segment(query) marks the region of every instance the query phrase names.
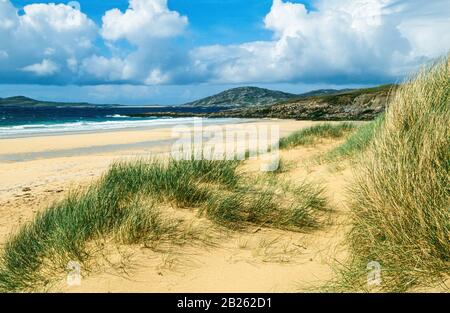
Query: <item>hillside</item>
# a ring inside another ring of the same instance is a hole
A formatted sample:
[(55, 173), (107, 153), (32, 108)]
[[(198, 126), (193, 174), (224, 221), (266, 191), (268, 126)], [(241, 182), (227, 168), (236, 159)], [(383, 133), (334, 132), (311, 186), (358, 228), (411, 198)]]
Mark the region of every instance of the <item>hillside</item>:
[(275, 118), (288, 119), (311, 120), (370, 120), (376, 117), (380, 113), (384, 112), (389, 95), (395, 85), (385, 85), (373, 88), (344, 91), (332, 94), (318, 95), (293, 99), (264, 107), (239, 108), (220, 112), (208, 115), (208, 117), (228, 117), (251, 118)]
[(270, 118), (324, 121), (335, 120), (372, 120), (381, 113), (385, 111), (389, 96), (397, 87), (397, 85), (383, 85), (378, 87), (352, 90), (324, 90), (314, 91), (312, 96), (304, 95), (298, 95), (292, 99), (286, 100), (270, 105), (264, 105), (252, 104), (247, 107), (239, 107), (231, 108), (223, 107), (223, 110), (213, 113), (169, 112), (155, 112), (140, 114), (134, 114), (129, 116), (138, 117), (154, 116), (165, 117), (197, 117), (220, 118)]
[(244, 107), (255, 106), (270, 105), (282, 101), (284, 101), (298, 97), (299, 95), (255, 87), (240, 87), (221, 92), (221, 93), (195, 101), (184, 104), (181, 106), (192, 107), (221, 107), (219, 106), (228, 107)]
[(298, 95), (299, 98), (303, 98), (308, 97), (326, 95), (330, 95), (339, 93), (350, 92), (356, 90), (354, 89), (340, 89), (342, 90), (334, 89), (317, 89), (319, 90), (314, 90), (304, 93)]

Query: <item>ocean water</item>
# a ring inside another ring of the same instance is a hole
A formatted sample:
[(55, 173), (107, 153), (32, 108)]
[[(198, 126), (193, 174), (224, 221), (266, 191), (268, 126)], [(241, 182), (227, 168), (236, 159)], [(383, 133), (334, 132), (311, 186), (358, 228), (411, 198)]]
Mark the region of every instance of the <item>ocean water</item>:
[(191, 118), (163, 118), (149, 117), (141, 118), (129, 117), (126, 115), (133, 114), (156, 112), (216, 112), (220, 110), (219, 108), (202, 108), (196, 109), (188, 108), (166, 107), (53, 107), (14, 107), (0, 106), (0, 138), (12, 138), (75, 132), (90, 132), (94, 131), (122, 129), (155, 126), (155, 127), (183, 123), (187, 123), (194, 120)]

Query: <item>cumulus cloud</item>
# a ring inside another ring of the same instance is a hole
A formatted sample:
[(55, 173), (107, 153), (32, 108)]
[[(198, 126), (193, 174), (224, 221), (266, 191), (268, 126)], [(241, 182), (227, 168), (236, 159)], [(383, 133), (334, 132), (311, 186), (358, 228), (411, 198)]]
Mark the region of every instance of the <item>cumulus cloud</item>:
[(101, 25), (97, 25), (76, 7), (60, 4), (33, 4), (25, 6), (23, 14), (19, 15), (9, 0), (0, 0), (0, 83), (78, 84), (83, 85), (108, 84), (157, 85), (165, 84), (212, 83), (279, 83), (283, 82), (322, 83), (370, 83), (385, 82), (399, 79), (423, 63), (434, 59), (450, 50), (450, 8), (447, 0), (435, 0), (425, 3), (421, 0), (314, 0), (314, 10), (308, 11), (304, 5), (283, 0), (274, 0), (271, 8), (263, 20), (265, 28), (273, 33), (273, 39), (265, 41), (255, 41), (232, 45), (218, 45), (193, 47), (180, 43), (189, 25), (188, 18), (169, 8), (166, 0), (129, 0), (129, 7), (124, 11), (113, 9), (104, 13)]
[(23, 9), (23, 14), (19, 15), (16, 9), (9, 0), (0, 0), (0, 49), (1, 53), (0, 62), (1, 73), (0, 82), (31, 82), (54, 83), (68, 83), (69, 73), (77, 71), (77, 61), (91, 54), (97, 33), (97, 28), (94, 22), (81, 12), (67, 5), (61, 4), (36, 4), (26, 5)]
[[(185, 51), (172, 42), (172, 39), (183, 34), (188, 24), (188, 19), (177, 12), (169, 9), (166, 0), (130, 0), (128, 8), (124, 13), (117, 9), (113, 9), (106, 12), (102, 19), (101, 35), (111, 49), (113, 55), (108, 58), (102, 56), (94, 55), (84, 60), (81, 67), (82, 73), (98, 82), (110, 82), (115, 83), (122, 82), (151, 85), (169, 83), (175, 81), (179, 71), (179, 67), (188, 62)], [(130, 52), (124, 55), (121, 48), (123, 39), (135, 48)]]
[(437, 0), (427, 3), (425, 11), (423, 1), (380, 0), (319, 0), (315, 2), (317, 10), (308, 11), (304, 5), (280, 0), (274, 0), (271, 10), (265, 18), (265, 27), (274, 33), (274, 41), (264, 42), (251, 42), (240, 45), (201, 47), (190, 52), (196, 69), (209, 76), (213, 82), (237, 82), (241, 83), (258, 81), (267, 82), (291, 81), (312, 82), (374, 82), (398, 79), (421, 64), (446, 52), (450, 47), (450, 38), (447, 30), (450, 29), (450, 9), (445, 0)]
[(188, 23), (187, 17), (181, 16), (178, 12), (169, 10), (167, 6), (167, 0), (130, 0), (129, 8), (123, 13), (119, 9), (108, 10), (102, 19), (103, 25), (101, 33), (106, 40), (114, 40), (125, 39), (133, 43), (138, 44), (145, 42), (151, 38), (166, 38), (176, 36), (182, 34)]

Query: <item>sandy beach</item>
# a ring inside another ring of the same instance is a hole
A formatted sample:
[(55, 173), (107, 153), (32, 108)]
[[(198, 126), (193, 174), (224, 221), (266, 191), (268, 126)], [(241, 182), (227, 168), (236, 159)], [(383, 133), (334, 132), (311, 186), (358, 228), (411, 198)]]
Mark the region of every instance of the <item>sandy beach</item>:
[[(198, 214), (197, 208), (181, 208), (167, 203), (160, 206), (165, 215), (182, 219), (187, 227), (184, 231), (188, 234), (193, 231), (197, 239), (190, 244), (176, 245), (164, 244), (156, 249), (142, 245), (124, 245), (116, 243), (107, 238), (91, 243), (95, 256), (86, 268), (81, 269), (82, 283), (73, 286), (67, 283), (67, 273), (59, 271), (52, 274), (52, 284), (42, 290), (48, 292), (304, 292), (317, 291), (335, 278), (336, 265), (344, 263), (348, 254), (348, 248), (345, 243), (345, 235), (351, 227), (350, 213), (346, 198), (348, 185), (353, 179), (352, 167), (348, 160), (336, 163), (317, 162), (319, 157), (343, 143), (346, 139), (341, 137), (336, 139), (324, 138), (313, 144), (302, 145), (279, 151), (283, 170), (276, 174), (278, 180), (296, 185), (304, 181), (312, 182), (322, 187), (329, 211), (320, 218), (321, 227), (312, 231), (294, 231), (254, 225), (240, 231), (228, 230), (209, 219)], [(98, 180), (114, 162), (142, 158), (157, 158), (168, 159), (174, 140), (172, 129), (168, 127), (157, 129), (141, 129), (9, 139), (0, 140), (0, 174), (0, 247), (4, 247), (6, 240), (36, 215), (69, 194)], [(280, 137), (285, 137), (294, 132), (318, 124), (310, 121), (272, 120), (245, 120), (221, 126), (233, 129), (245, 126), (279, 126)], [(255, 177), (261, 174), (261, 159), (244, 161), (238, 172)], [(440, 287), (429, 291), (440, 291), (445, 290)]]
[[(72, 134), (11, 139), (0, 139), (0, 171), (1, 175), (0, 186), (0, 243), (15, 228), (23, 222), (28, 220), (40, 209), (53, 200), (57, 199), (71, 188), (86, 184), (99, 177), (109, 166), (113, 161), (141, 157), (148, 157), (169, 152), (171, 145), (174, 141), (171, 128), (145, 129), (102, 132), (82, 134)], [(301, 128), (310, 126), (315, 122), (301, 121), (271, 120), (249, 121), (247, 125), (267, 124), (280, 125), (280, 136), (285, 136), (292, 132)]]
[[(185, 247), (175, 253), (157, 253), (143, 249), (132, 249), (132, 271), (127, 270), (127, 276), (110, 265), (85, 279), (79, 287), (67, 287), (63, 282), (52, 291), (152, 291), (156, 292), (173, 291), (296, 291), (301, 283), (303, 290), (309, 284), (331, 278), (332, 273), (330, 263), (337, 253), (330, 251), (336, 249), (340, 239), (334, 227), (322, 232), (307, 234), (266, 229), (253, 233), (240, 233), (223, 235), (215, 248)], [(46, 137), (33, 137), (1, 140), (0, 157), (0, 244), (4, 243), (8, 236), (50, 204), (64, 197), (70, 191), (86, 185), (99, 178), (114, 161), (168, 154), (173, 139), (171, 128), (147, 129), (81, 134), (71, 134)], [(342, 200), (334, 193), (343, 187), (334, 180), (342, 180), (350, 172), (341, 172), (336, 175), (329, 175), (329, 169), (322, 166), (311, 168), (302, 164), (292, 175), (301, 179), (310, 176), (329, 184), (330, 196), (336, 204)], [(278, 125), (282, 138), (295, 131), (315, 124), (316, 122), (280, 120), (247, 121), (246, 125)], [(282, 153), (285, 160), (305, 160), (337, 143), (328, 142), (318, 147), (302, 148)], [(248, 163), (250, 168), (256, 164)]]

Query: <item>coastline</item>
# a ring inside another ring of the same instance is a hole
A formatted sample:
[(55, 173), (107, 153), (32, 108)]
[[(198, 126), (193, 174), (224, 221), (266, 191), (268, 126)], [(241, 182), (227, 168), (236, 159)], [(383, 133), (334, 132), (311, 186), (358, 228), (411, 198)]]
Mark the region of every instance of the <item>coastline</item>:
[[(85, 279), (81, 287), (68, 287), (63, 284), (50, 289), (67, 292), (90, 291), (140, 291), (151, 290), (156, 292), (205, 290), (216, 291), (295, 291), (299, 279), (309, 282), (315, 282), (319, 277), (323, 280), (331, 276), (328, 258), (321, 250), (328, 249), (331, 241), (333, 248), (340, 237), (336, 237), (334, 232), (324, 231), (312, 235), (268, 229), (254, 234), (221, 235), (220, 246), (213, 251), (201, 248), (182, 248), (180, 256), (188, 257), (194, 252), (199, 262), (206, 263), (204, 267), (194, 266), (189, 268), (187, 273), (189, 277), (187, 281), (175, 271), (161, 268), (164, 277), (160, 276), (153, 268), (160, 268), (159, 255), (146, 250), (138, 249), (134, 261), (141, 265), (143, 270), (132, 274), (142, 284), (125, 283), (124, 277), (99, 273)], [(50, 205), (62, 199), (72, 192), (89, 185), (100, 178), (114, 161), (131, 160), (141, 157), (167, 158), (170, 150), (170, 142), (166, 140), (171, 138), (171, 128), (158, 129), (128, 130), (87, 134), (70, 134), (48, 137), (35, 137), (0, 140), (5, 149), (0, 152), (0, 171), (4, 174), (0, 186), (0, 247), (4, 244), (8, 237)], [(244, 121), (248, 125), (274, 124), (279, 126), (281, 137), (322, 122), (260, 119)], [(299, 242), (312, 248), (308, 253), (288, 255), (288, 265), (277, 261), (266, 263), (261, 259), (276, 257), (278, 249), (284, 249), (284, 243), (276, 239), (286, 235), (291, 251), (301, 249), (295, 245)], [(319, 151), (330, 147), (330, 143), (325, 142), (323, 147), (316, 147), (303, 148), (297, 151), (283, 151), (283, 156), (289, 163), (299, 159), (305, 162)], [(241, 241), (247, 242), (253, 251), (259, 251), (259, 247), (264, 241), (276, 242), (269, 249), (276, 249), (268, 255), (254, 256), (246, 250), (237, 247)], [(25, 154), (40, 153), (42, 158), (30, 160), (25, 159), (17, 162), (2, 162), (1, 157), (4, 152)], [(339, 189), (334, 179), (329, 185), (333, 192), (329, 195), (337, 202), (342, 201), (333, 194)], [(59, 156), (56, 148), (64, 148), (71, 149), (73, 155)], [(215, 277), (217, 265), (227, 274), (229, 279)], [(328, 179), (322, 167), (313, 174), (322, 179)], [(269, 270), (277, 274), (267, 276), (263, 281), (253, 279), (260, 276)], [(293, 277), (294, 264), (307, 262)], [(141, 140), (155, 143), (152, 147), (138, 147)], [(310, 171), (305, 168), (299, 173), (295, 173), (295, 177), (306, 177)], [(111, 144), (121, 147), (114, 151), (105, 151), (104, 147)], [(230, 252), (237, 253), (233, 258), (242, 259), (242, 262), (229, 262)], [(252, 172), (259, 161), (249, 164), (247, 170)], [(247, 262), (256, 262), (261, 264), (257, 267)], [(239, 279), (239, 289), (234, 283), (235, 279)], [(224, 283), (220, 286), (215, 284), (219, 279)], [(193, 215), (189, 210), (181, 214)], [(174, 209), (167, 208), (171, 213)], [(197, 282), (192, 284), (191, 279)], [(214, 236), (215, 232), (208, 235)]]
[[(8, 235), (23, 222), (30, 220), (40, 210), (50, 203), (64, 195), (69, 189), (85, 185), (101, 176), (115, 160), (163, 156), (169, 152), (171, 143), (175, 140), (172, 136), (171, 128), (166, 127), (161, 129), (147, 128), (138, 130), (133, 129), (77, 134), (70, 134), (9, 139), (0, 139), (0, 170), (2, 177), (0, 184), (0, 245)], [(318, 122), (304, 121), (276, 120), (261, 119), (241, 121), (250, 125), (254, 124), (269, 123), (279, 125), (280, 129), (280, 136), (285, 136), (299, 129), (310, 126)]]

